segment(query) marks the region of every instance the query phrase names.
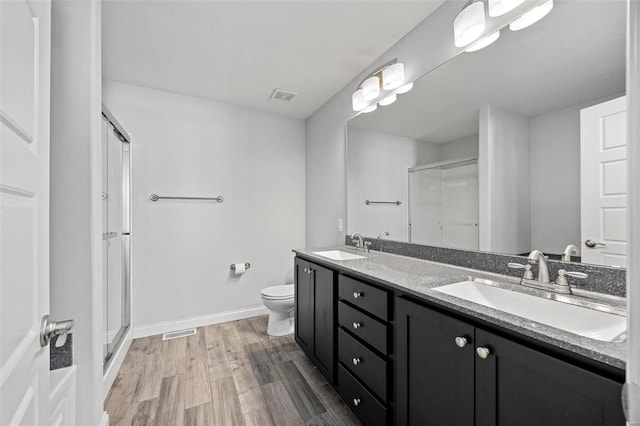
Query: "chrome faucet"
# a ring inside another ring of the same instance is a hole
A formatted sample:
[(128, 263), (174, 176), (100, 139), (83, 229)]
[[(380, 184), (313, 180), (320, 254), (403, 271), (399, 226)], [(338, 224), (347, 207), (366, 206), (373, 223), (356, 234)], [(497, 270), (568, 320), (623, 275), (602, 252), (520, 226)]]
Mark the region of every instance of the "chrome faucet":
[(575, 245), (571, 244), (569, 244), (565, 249), (561, 257), (561, 260), (564, 261), (570, 262), (571, 260), (571, 256), (579, 254), (578, 253), (578, 249)]
[(356, 244), (355, 248), (363, 248), (365, 247), (364, 244), (362, 235), (361, 235), (358, 233), (355, 232), (351, 234), (352, 242)]
[(528, 255), (528, 260), (530, 264), (538, 264), (538, 281), (544, 283), (549, 283), (550, 281), (548, 268), (547, 263), (547, 257), (539, 250), (534, 250)]
[(382, 232), (378, 235), (377, 239), (380, 240), (384, 237), (387, 236), (391, 235), (390, 234), (388, 231), (384, 231)]

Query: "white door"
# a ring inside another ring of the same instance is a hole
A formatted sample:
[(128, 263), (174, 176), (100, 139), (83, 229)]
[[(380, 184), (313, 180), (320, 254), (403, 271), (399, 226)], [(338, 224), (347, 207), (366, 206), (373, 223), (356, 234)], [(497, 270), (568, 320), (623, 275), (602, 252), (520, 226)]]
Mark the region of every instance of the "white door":
[(49, 411), (49, 349), (41, 347), (39, 339), (41, 320), (49, 309), (49, 120), (50, 32), (51, 11), (49, 1), (0, 1), (0, 425), (43, 425), (47, 423)]
[(626, 267), (627, 262), (627, 130), (626, 97), (622, 97), (581, 110), (581, 217), (582, 261), (587, 263)]

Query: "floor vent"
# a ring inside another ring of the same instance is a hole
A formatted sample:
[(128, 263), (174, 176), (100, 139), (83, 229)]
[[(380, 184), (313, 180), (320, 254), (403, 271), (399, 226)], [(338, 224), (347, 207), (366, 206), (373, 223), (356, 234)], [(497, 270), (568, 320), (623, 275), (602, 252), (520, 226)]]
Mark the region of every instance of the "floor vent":
[(197, 332), (195, 328), (191, 328), (193, 329), (186, 329), (163, 334), (162, 340), (168, 340), (195, 335)]

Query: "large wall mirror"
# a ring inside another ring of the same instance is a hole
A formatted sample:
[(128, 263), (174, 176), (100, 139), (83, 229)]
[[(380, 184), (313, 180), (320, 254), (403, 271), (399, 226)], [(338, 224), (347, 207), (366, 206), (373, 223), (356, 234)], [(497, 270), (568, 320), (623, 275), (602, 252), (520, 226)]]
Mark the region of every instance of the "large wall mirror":
[(461, 54), (415, 81), (413, 91), (399, 97), (396, 103), (350, 120), (347, 127), (348, 231), (374, 237), (387, 230), (392, 240), (521, 255), (538, 248), (553, 258), (559, 258), (570, 244), (576, 246), (571, 261), (626, 267), (626, 152), (625, 47), (626, 3), (622, 1), (594, 1), (556, 0), (552, 13), (532, 26), (518, 32), (503, 28), (499, 40), (484, 49)]

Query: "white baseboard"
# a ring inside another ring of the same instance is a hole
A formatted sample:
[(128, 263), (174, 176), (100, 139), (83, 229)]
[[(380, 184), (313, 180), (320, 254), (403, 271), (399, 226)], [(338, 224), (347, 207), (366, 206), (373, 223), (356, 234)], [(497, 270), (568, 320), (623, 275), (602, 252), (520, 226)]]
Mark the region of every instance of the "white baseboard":
[(107, 411), (103, 412), (103, 415), (101, 419), (100, 424), (99, 426), (109, 426), (109, 417)]
[(210, 315), (188, 318), (175, 321), (163, 322), (152, 324), (134, 328), (133, 333), (133, 338), (138, 338), (161, 334), (173, 331), (203, 326), (264, 315), (269, 313), (268, 309), (262, 306), (253, 307), (229, 311)]
[(103, 377), (103, 398), (106, 398), (109, 391), (114, 382), (118, 372), (123, 364), (124, 360), (132, 341), (132, 332), (130, 328), (125, 335), (120, 346), (112, 358), (109, 366)]

